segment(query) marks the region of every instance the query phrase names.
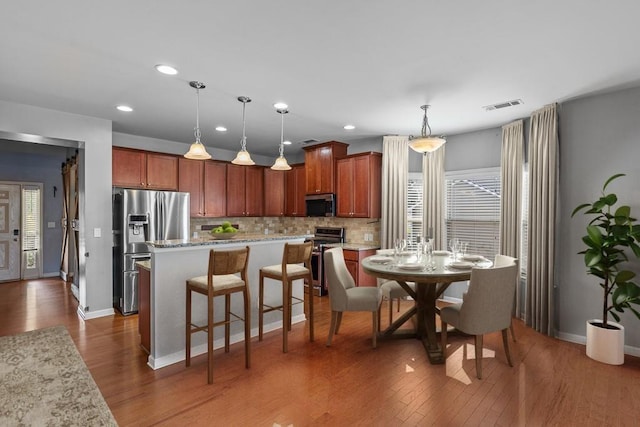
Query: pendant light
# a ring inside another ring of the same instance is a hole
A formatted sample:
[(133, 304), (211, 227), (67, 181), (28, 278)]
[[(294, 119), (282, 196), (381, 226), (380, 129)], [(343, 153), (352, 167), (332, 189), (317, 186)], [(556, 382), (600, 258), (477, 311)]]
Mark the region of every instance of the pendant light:
[(443, 137), (431, 136), (431, 128), (428, 123), (427, 112), (429, 105), (422, 105), (420, 108), (424, 111), (424, 115), (421, 133), (421, 137), (411, 137), (410, 139), (409, 146), (415, 151), (421, 153), (429, 153), (434, 151), (441, 147), (446, 141)]
[(238, 153), (236, 157), (231, 163), (239, 165), (254, 165), (255, 163), (251, 158), (249, 153), (246, 149), (245, 121), (245, 109), (247, 103), (251, 102), (251, 98), (244, 96), (240, 96), (236, 99), (243, 104), (243, 126), (241, 144), (241, 149)]
[(291, 170), (291, 166), (289, 166), (286, 159), (283, 154), (284, 148), (284, 115), (290, 112), (286, 109), (279, 109), (275, 110), (281, 115), (281, 141), (279, 147), (279, 156), (276, 160), (274, 164), (271, 168), (273, 170)]
[(199, 93), (200, 89), (204, 89), (206, 87), (203, 83), (196, 81), (192, 81), (188, 84), (192, 87), (196, 89), (197, 97), (196, 125), (194, 132), (196, 140), (195, 142), (191, 144), (189, 151), (183, 156), (188, 159), (203, 160), (210, 159), (211, 155), (207, 153), (205, 146), (200, 142), (201, 133), (199, 125)]

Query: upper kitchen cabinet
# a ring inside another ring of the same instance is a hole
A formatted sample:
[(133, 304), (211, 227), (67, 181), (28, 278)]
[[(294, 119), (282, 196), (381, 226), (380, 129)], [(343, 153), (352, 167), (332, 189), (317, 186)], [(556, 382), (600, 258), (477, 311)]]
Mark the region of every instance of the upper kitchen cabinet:
[(231, 164), (227, 164), (227, 183), (226, 187), (227, 191), (226, 195), (227, 205), (227, 216), (263, 216), (263, 198), (264, 200), (263, 171), (264, 167), (254, 166), (244, 166)]
[(346, 156), (348, 144), (336, 141), (331, 141), (304, 148), (305, 152), (306, 186), (306, 194), (335, 193), (335, 160)]
[(336, 195), (337, 202), (336, 215), (340, 217), (377, 218), (381, 217), (381, 166), (382, 154), (370, 152), (351, 155), (336, 161), (337, 188)]
[(173, 155), (149, 152), (117, 147), (113, 147), (112, 152), (112, 184), (116, 187), (168, 190), (174, 191), (178, 189), (178, 157)]
[(285, 212), (285, 171), (279, 170), (273, 170), (269, 168), (264, 168), (264, 216), (284, 216)]
[(190, 209), (192, 217), (222, 217), (226, 216), (226, 164), (221, 162), (205, 160), (205, 161), (179, 158), (179, 183), (178, 190), (184, 192), (190, 193)]
[(300, 216), (304, 217), (306, 214), (305, 198), (306, 192), (306, 179), (305, 164), (298, 164), (296, 165), (292, 165), (292, 169), (285, 172), (285, 186), (286, 190), (285, 205), (285, 216)]

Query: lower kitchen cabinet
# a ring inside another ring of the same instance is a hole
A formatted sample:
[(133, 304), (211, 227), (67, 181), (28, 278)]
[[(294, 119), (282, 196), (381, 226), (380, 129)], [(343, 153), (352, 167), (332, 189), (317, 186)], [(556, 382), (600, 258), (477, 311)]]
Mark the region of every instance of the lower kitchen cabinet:
[(150, 269), (137, 264), (138, 276), (138, 320), (139, 332), (141, 341), (140, 344), (143, 350), (148, 354), (150, 353), (150, 273)]
[(361, 264), (361, 260), (369, 256), (375, 255), (376, 249), (354, 250), (344, 249), (343, 252), (346, 265), (354, 280), (357, 286), (377, 286), (376, 278), (366, 273)]

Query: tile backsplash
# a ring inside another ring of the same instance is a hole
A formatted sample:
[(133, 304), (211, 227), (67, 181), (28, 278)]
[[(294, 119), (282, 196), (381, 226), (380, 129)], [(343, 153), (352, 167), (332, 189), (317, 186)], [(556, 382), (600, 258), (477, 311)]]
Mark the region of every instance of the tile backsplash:
[(218, 218), (207, 218), (191, 217), (191, 233), (205, 233), (209, 231), (202, 231), (202, 225), (218, 225), (225, 221), (237, 224), (240, 232), (255, 234), (313, 234), (316, 226), (344, 227), (346, 232), (346, 243), (363, 243), (375, 245), (379, 245), (380, 239), (380, 220), (368, 218), (363, 219), (330, 217), (240, 217)]

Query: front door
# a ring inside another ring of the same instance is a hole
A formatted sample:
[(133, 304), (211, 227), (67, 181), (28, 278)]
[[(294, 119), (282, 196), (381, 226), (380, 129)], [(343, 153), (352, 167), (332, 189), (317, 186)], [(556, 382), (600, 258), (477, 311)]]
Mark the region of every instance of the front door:
[(6, 184), (0, 184), (0, 281), (19, 280), (21, 271), (20, 260), (20, 185)]

